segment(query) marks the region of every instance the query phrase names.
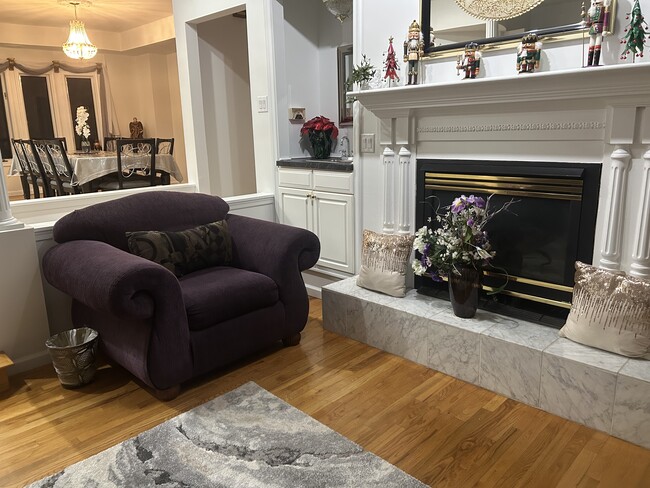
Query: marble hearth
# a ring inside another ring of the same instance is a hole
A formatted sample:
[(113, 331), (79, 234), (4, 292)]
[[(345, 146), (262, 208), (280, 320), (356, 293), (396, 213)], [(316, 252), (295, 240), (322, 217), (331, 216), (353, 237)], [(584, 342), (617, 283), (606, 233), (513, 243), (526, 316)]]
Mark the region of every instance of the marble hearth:
[(415, 290), (410, 290), (405, 298), (395, 298), (359, 288), (354, 277), (323, 287), (323, 324), (326, 329), (416, 362), (436, 370), (519, 401), (645, 447), (650, 449), (650, 361), (630, 359), (581, 345), (560, 337), (555, 329), (479, 310), (474, 319), (461, 319), (454, 316), (448, 302), (418, 294)]

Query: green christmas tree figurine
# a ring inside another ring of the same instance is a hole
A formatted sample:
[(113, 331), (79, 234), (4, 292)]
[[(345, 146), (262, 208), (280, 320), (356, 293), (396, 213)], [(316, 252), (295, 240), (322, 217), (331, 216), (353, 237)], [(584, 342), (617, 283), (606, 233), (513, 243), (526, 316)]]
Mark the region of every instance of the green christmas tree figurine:
[(627, 15), (626, 19), (630, 20), (630, 24), (625, 30), (625, 37), (621, 40), (621, 44), (625, 44), (625, 48), (621, 56), (621, 59), (627, 59), (627, 54), (632, 53), (633, 57), (633, 63), (637, 56), (643, 57), (643, 53), (646, 36), (650, 36), (650, 32), (646, 30), (648, 27), (641, 12), (639, 4), (639, 0), (635, 0), (632, 12)]

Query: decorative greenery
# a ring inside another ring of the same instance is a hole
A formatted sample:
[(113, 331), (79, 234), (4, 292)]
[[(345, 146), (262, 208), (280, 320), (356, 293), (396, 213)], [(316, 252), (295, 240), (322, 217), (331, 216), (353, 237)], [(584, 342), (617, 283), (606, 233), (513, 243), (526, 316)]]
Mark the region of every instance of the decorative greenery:
[(370, 62), (369, 58), (365, 54), (362, 55), (362, 59), (361, 63), (354, 67), (351, 74), (346, 82), (346, 86), (348, 90), (352, 89), (354, 83), (361, 84), (369, 81), (374, 77), (376, 73), (376, 69)]
[(412, 267), (416, 275), (427, 275), (436, 281), (441, 281), (441, 276), (447, 276), (451, 273), (460, 275), (459, 267), (473, 267), (477, 269), (488, 265), (490, 261), (496, 254), (491, 248), (487, 233), (484, 229), (487, 223), (500, 212), (506, 210), (514, 201), (509, 201), (496, 211), (490, 211), (489, 204), (492, 196), (488, 197), (487, 201), (481, 197), (472, 195), (468, 196), (462, 195), (453, 201), (444, 214), (436, 214), (435, 220), (440, 226), (433, 231), (425, 225), (416, 232), (414, 247), (419, 253), (413, 262)]
[(641, 12), (639, 1), (635, 0), (635, 2), (632, 10), (625, 19), (630, 20), (630, 24), (625, 30), (625, 37), (621, 40), (621, 44), (625, 44), (625, 48), (621, 56), (621, 59), (627, 59), (627, 55), (631, 53), (633, 57), (633, 62), (637, 57), (643, 57), (644, 45), (646, 41), (646, 36), (650, 36), (650, 33), (647, 29), (648, 27)]

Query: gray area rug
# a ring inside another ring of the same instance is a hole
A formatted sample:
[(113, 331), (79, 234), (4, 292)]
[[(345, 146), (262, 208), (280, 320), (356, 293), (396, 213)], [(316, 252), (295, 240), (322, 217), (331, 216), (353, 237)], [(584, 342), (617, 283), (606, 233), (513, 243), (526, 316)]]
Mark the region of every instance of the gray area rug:
[(210, 401), (137, 436), (30, 485), (34, 487), (241, 487), (397, 487), (402, 488), (427, 486), (276, 397), (254, 383), (250, 382), (234, 390)]

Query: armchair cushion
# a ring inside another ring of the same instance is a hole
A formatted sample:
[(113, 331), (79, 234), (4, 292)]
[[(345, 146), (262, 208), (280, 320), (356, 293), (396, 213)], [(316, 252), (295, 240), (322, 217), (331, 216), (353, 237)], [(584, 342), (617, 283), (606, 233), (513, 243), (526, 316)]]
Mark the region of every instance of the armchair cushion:
[(261, 309), (272, 306), (278, 302), (279, 298), (278, 288), (275, 282), (267, 276), (262, 274), (231, 267), (216, 267), (198, 271), (183, 277), (179, 281), (188, 319), (189, 330), (200, 330), (239, 316)]
[(226, 220), (215, 222), (179, 232), (165, 231), (146, 231), (126, 232), (130, 252), (136, 255), (160, 264), (171, 271), (178, 277), (209, 267), (229, 264), (232, 259), (232, 243)]

